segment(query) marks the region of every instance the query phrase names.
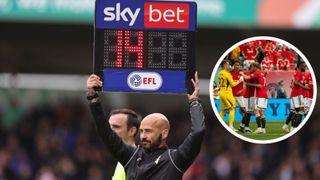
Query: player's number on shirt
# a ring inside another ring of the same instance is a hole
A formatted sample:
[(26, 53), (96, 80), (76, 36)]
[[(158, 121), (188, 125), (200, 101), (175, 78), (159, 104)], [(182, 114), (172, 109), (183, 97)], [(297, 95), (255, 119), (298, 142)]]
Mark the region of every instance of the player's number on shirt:
[(222, 78), (218, 78), (220, 87), (225, 87), (224, 83), (224, 79)]
[(218, 78), (220, 87), (228, 87), (229, 86), (229, 82), (227, 81), (223, 78)]

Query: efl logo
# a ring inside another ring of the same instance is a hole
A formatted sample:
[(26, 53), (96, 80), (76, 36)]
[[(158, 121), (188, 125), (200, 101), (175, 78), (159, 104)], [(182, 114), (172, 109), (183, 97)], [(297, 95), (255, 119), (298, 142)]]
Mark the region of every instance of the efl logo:
[(150, 2), (146, 2), (144, 8), (144, 24), (145, 28), (183, 28), (188, 29), (189, 25), (189, 4), (175, 3), (162, 3)]
[(158, 90), (162, 85), (162, 80), (161, 76), (157, 73), (153, 72), (137, 72), (137, 71), (129, 74), (127, 79), (127, 83), (130, 88), (134, 90)]

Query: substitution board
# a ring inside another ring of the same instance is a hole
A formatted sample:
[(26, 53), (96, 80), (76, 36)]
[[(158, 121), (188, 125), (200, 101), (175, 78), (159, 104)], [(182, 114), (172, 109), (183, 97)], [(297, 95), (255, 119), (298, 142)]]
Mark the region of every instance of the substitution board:
[(94, 51), (94, 73), (100, 76), (104, 82), (102, 90), (107, 91), (142, 92), (181, 93), (185, 93), (192, 90), (192, 85), (189, 80), (194, 77), (195, 67), (195, 42), (196, 20), (196, 12), (197, 8), (195, 2), (173, 1), (118, 0), (96, 0), (95, 9)]

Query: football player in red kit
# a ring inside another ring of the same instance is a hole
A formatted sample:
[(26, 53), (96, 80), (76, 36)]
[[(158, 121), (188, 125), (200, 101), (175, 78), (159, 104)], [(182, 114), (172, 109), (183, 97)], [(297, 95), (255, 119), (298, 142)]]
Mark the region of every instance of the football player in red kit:
[(273, 53), (274, 59), (273, 58), (274, 62), (273, 62), (276, 67), (278, 60), (281, 60), (283, 56), (283, 49), (282, 45), (278, 45)]
[[(285, 123), (282, 127), (283, 130), (288, 133), (290, 132), (289, 127), (289, 125), (293, 118), (294, 120), (295, 116), (295, 109), (293, 101), (293, 97), (296, 95), (296, 91), (292, 90), (290, 96), (290, 112), (287, 118)], [(293, 84), (294, 76), (291, 81), (291, 83), (290, 88), (293, 89)]]
[(306, 72), (305, 72), (303, 77), (304, 81), (304, 85), (310, 89), (306, 90), (308, 89), (304, 89), (304, 98), (305, 104), (304, 111), (306, 116), (310, 108), (312, 102), (313, 94), (313, 86), (312, 77), (310, 71), (306, 70)]
[(289, 70), (290, 68), (290, 63), (288, 59), (287, 60), (285, 55), (283, 55), (282, 59), (278, 59), (277, 61), (276, 68), (277, 66), (277, 70)]
[(284, 48), (284, 54), (286, 57), (287, 60), (288, 58), (290, 65), (290, 69), (294, 69), (294, 60), (295, 56), (294, 51), (286, 46)]
[(268, 59), (272, 61), (272, 65), (274, 65), (274, 52), (276, 44), (276, 43), (277, 42), (268, 40), (266, 41), (266, 45), (263, 49), (265, 58), (267, 56), (270, 58)]
[(259, 63), (255, 62), (254, 64), (253, 62), (253, 73), (248, 76), (244, 76), (245, 79), (255, 79), (257, 80), (256, 84), (248, 84), (256, 87), (256, 93), (255, 108), (254, 113), (256, 117), (257, 128), (255, 132), (253, 133), (258, 133), (258, 134), (262, 133), (265, 134), (266, 132), (266, 125), (265, 110), (267, 107), (268, 101), (267, 90), (265, 72), (261, 71), (261, 67)]
[[(233, 87), (232, 88), (233, 96), (234, 96), (238, 106), (239, 106), (242, 114), (246, 113), (245, 112), (244, 97), (243, 97), (245, 89), (243, 82), (242, 82), (237, 85)], [(234, 66), (233, 70), (231, 71), (230, 72), (234, 81), (236, 81), (240, 80), (242, 70), (241, 72), (240, 67), (240, 63), (239, 61), (235, 61), (233, 66)]]
[(295, 71), (294, 76), (292, 81), (291, 102), (291, 108), (292, 110), (289, 115), (286, 122), (283, 126), (282, 129), (288, 132), (288, 126), (291, 120), (292, 124), (291, 131), (298, 127), (302, 120), (302, 115), (303, 117), (304, 113), (305, 100), (303, 96), (305, 91), (303, 90), (310, 90), (310, 87), (304, 85), (304, 78), (305, 80), (304, 74), (306, 69), (306, 65), (305, 62), (302, 62), (298, 63), (298, 69)]
[(269, 56), (265, 56), (261, 63), (261, 66), (263, 70), (269, 71), (273, 69), (273, 62), (274, 61), (270, 60)]
[(243, 63), (244, 68), (249, 68), (250, 65), (255, 62), (255, 59), (258, 53), (256, 45), (255, 47), (252, 41), (251, 41), (247, 43), (247, 47), (242, 51), (242, 54), (245, 59)]
[[(250, 120), (252, 115), (254, 111), (255, 101), (255, 86), (251, 86), (251, 84), (255, 84), (255, 80), (253, 79), (247, 79), (249, 80), (245, 80), (245, 86), (244, 99), (245, 109), (246, 111), (244, 115), (243, 116), (242, 121), (240, 124), (240, 126), (239, 131), (243, 133), (252, 133), (252, 131), (249, 127)], [(249, 77), (252, 72), (252, 64), (251, 64), (248, 70), (243, 73), (244, 74)]]

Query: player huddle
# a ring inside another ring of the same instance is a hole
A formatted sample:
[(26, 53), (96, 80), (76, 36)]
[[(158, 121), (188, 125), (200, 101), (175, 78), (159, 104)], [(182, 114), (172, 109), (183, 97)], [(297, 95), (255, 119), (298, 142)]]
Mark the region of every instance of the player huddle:
[[(220, 88), (220, 103), (221, 107), (220, 116), (223, 119), (227, 111), (229, 111), (229, 127), (235, 131), (243, 133), (247, 133), (266, 134), (266, 122), (265, 110), (267, 109), (268, 101), (266, 77), (271, 69), (264, 68), (262, 63), (254, 62), (244, 66), (245, 68), (241, 70), (240, 61), (234, 61), (232, 70), (230, 70), (230, 63), (227, 59), (221, 62), (221, 70), (218, 75), (218, 79)], [(292, 90), (291, 95), (291, 111), (287, 119), (286, 123), (282, 128), (284, 131), (289, 132), (289, 124), (291, 121), (291, 130), (295, 129), (301, 123), (303, 116), (307, 113), (312, 101), (313, 93), (312, 78), (310, 73), (307, 69), (305, 62), (300, 61), (297, 66), (291, 85)], [(239, 129), (234, 128), (235, 110), (237, 105), (240, 107), (242, 118)], [(257, 127), (255, 131), (253, 131), (249, 128), (250, 120), (252, 115), (254, 115), (256, 119), (256, 123)]]
[[(305, 62), (300, 62), (292, 80), (291, 85), (292, 90), (290, 95), (291, 99), (290, 104), (290, 113), (288, 117), (287, 118), (286, 122), (283, 126), (282, 129), (287, 132), (291, 131), (298, 127), (302, 120), (303, 116), (305, 116), (308, 112), (312, 102), (313, 94), (313, 84), (312, 77), (310, 71), (308, 71)], [(291, 128), (289, 131), (289, 124), (291, 121)]]

